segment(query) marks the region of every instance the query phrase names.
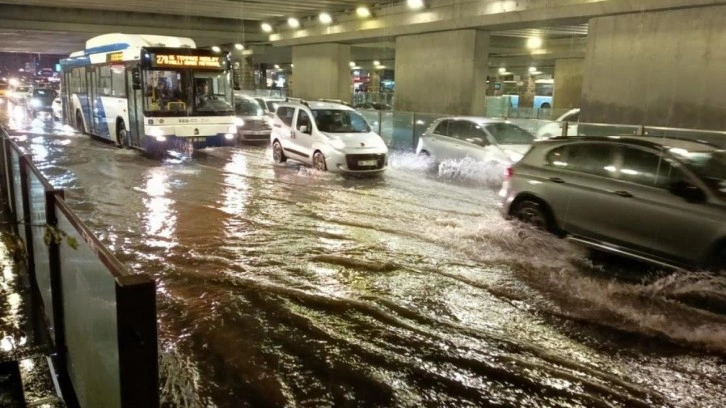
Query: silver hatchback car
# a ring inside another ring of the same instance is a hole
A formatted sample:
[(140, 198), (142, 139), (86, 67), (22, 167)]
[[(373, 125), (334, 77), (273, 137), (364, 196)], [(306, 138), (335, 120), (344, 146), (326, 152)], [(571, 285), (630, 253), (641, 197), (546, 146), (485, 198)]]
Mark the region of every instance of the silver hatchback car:
[(646, 137), (579, 137), (575, 138), (556, 138), (535, 143), (523, 158), (509, 169), (501, 190), (501, 211), (505, 217), (513, 217), (594, 248), (672, 267), (703, 267), (723, 270), (726, 266), (726, 151), (705, 143), (678, 139)]

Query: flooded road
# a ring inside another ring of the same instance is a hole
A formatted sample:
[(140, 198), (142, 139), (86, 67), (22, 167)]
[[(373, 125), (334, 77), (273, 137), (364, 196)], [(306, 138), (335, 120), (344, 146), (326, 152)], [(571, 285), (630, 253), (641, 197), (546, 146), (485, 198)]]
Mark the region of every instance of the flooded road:
[(393, 155), (387, 174), (377, 179), (347, 179), (292, 164), (274, 166), (268, 146), (249, 146), (201, 151), (191, 158), (168, 158), (162, 162), (79, 135), (61, 124), (23, 119), (19, 115), (9, 119), (9, 132), (34, 155), (35, 161), (54, 186), (65, 189), (67, 201), (130, 270), (151, 274), (157, 281), (163, 399), (169, 406), (194, 407), (295, 406), (398, 406), (687, 407), (726, 407), (726, 280), (703, 273), (680, 273), (658, 277), (614, 278), (610, 263), (592, 263), (585, 251), (562, 240), (504, 222), (497, 209), (496, 171), (460, 168), (444, 175), (428, 169), (427, 164), (408, 154)]

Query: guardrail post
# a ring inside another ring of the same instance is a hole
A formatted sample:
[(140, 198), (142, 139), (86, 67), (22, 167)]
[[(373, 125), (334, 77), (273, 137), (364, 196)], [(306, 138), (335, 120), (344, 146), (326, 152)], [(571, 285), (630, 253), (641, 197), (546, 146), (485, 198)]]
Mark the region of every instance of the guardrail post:
[(412, 149), (416, 150), (416, 137), (415, 133), (416, 121), (416, 112), (412, 112), (411, 127), (411, 133)]
[(33, 245), (33, 239), (31, 222), (30, 199), (30, 184), (28, 181), (28, 171), (27, 167), (31, 157), (30, 155), (24, 154), (19, 156), (19, 169), (21, 185), (22, 215), (23, 226), (25, 231), (25, 246), (27, 257), (27, 267), (31, 282), (32, 285), (37, 285), (37, 282), (35, 274), (35, 267)]
[(378, 127), (377, 132), (379, 136), (381, 135), (382, 125), (383, 115), (382, 110), (378, 110), (377, 112), (378, 120)]
[[(3, 129), (3, 140), (5, 164), (6, 188), (7, 192), (6, 197), (8, 201), (8, 205), (15, 221), (17, 219), (16, 198), (15, 193), (11, 154), (12, 148), (10, 144), (10, 139), (5, 134)], [(13, 232), (17, 231), (17, 225), (12, 223)]]
[(567, 137), (568, 135), (569, 126), (569, 122), (566, 121), (562, 123), (562, 135), (563, 137)]

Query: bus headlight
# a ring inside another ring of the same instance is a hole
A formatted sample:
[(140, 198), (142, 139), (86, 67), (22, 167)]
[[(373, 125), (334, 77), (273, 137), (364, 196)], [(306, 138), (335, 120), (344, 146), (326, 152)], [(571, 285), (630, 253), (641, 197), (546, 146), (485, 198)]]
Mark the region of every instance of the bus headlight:
[(148, 130), (148, 135), (155, 138), (158, 142), (162, 142), (166, 141), (166, 137), (163, 135), (163, 131), (159, 128), (152, 128)]
[(243, 127), (245, 123), (245, 121), (241, 118), (237, 117), (236, 119), (235, 117), (235, 125), (238, 127)]

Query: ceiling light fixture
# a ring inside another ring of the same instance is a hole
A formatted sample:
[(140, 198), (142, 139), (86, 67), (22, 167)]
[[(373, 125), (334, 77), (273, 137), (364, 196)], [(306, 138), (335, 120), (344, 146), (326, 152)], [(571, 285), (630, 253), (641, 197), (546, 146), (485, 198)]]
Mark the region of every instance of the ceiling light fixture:
[(264, 22), (262, 23), (261, 24), (261, 28), (263, 32), (267, 32), (268, 33), (273, 31), (273, 27), (268, 23)]
[(330, 14), (326, 12), (321, 12), (319, 15), (319, 21), (323, 24), (331, 24), (333, 20)]
[(295, 29), (300, 27), (300, 22), (297, 18), (291, 17), (287, 20), (289, 27)]
[(218, 46), (215, 46), (211, 47), (211, 50), (216, 53), (220, 52), (221, 50), (222, 49)]
[(425, 7), (425, 4), (423, 0), (407, 0), (407, 5), (409, 9), (416, 10), (421, 9)]
[(527, 47), (530, 49), (538, 49), (542, 47), (543, 42), (542, 38), (538, 37), (530, 37), (527, 41)]
[(242, 44), (238, 43), (234, 45), (237, 50), (243, 50), (244, 48), (244, 46)]
[(508, 71), (507, 70), (505, 67), (501, 67), (501, 69), (500, 67), (498, 71), (499, 73), (500, 74), (504, 74)]
[(356, 10), (357, 17), (366, 18), (371, 16), (371, 12), (370, 11), (367, 7), (363, 6), (359, 6)]
[(356, 65), (357, 64), (353, 61), (350, 61), (349, 64), (350, 67), (355, 67)]
[(374, 66), (378, 66), (381, 65), (380, 61), (376, 60), (374, 60), (373, 63)]

